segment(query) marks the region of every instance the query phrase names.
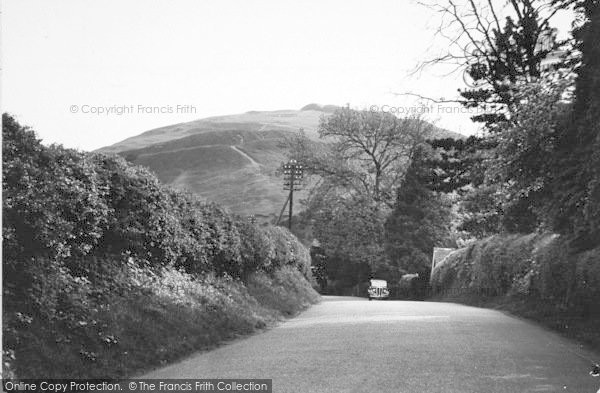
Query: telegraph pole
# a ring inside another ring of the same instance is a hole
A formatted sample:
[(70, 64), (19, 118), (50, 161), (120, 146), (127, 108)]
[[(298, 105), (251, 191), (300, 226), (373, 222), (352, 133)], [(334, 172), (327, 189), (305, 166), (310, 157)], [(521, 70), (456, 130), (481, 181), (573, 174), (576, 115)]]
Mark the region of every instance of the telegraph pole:
[[(297, 161), (292, 159), (288, 163), (283, 165), (284, 173), (284, 190), (289, 190), (288, 203), (289, 201), (289, 219), (288, 226), (291, 231), (292, 226), (293, 204), (293, 195), (294, 191), (299, 191), (301, 187), (303, 178), (303, 166), (297, 163)], [(284, 207), (285, 210), (285, 204)]]
[(293, 187), (290, 188), (289, 201), (289, 215), (288, 213), (289, 218), (288, 222), (288, 226), (291, 232), (292, 224), (293, 206)]

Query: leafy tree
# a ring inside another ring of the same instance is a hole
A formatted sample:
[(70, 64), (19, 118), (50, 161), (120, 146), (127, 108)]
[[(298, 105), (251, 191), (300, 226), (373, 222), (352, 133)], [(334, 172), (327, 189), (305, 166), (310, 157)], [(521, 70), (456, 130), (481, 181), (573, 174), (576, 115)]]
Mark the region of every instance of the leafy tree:
[(314, 144), (301, 134), (291, 142), (295, 159), (302, 162), (315, 181), (306, 203), (307, 209), (302, 219), (310, 224), (314, 233), (326, 255), (326, 271), (330, 280), (337, 280), (338, 285), (355, 285), (368, 278), (370, 273), (379, 270), (387, 264), (384, 248), (384, 222), (394, 203), (394, 194), (410, 161), (411, 152), (430, 134), (433, 126), (418, 118), (400, 119), (388, 113), (354, 110), (346, 107), (338, 109), (327, 118), (322, 118), (319, 128), (320, 137), (328, 144)]
[(396, 267), (398, 273), (418, 273), (421, 280), (427, 281), (430, 273), (431, 257), (435, 245), (447, 245), (450, 241), (450, 235), (452, 215), (450, 203), (444, 196), (437, 193), (431, 189), (432, 179), (432, 169), (428, 166), (426, 157), (429, 153), (423, 147), (415, 150), (412, 161), (398, 191), (395, 207), (385, 224), (386, 251), (390, 259), (392, 266)]
[(485, 180), (485, 161), (489, 156), (489, 151), (496, 145), (492, 139), (474, 136), (464, 139), (458, 139), (450, 138), (427, 140), (428, 144), (435, 152), (426, 159), (426, 163), (432, 170), (430, 187), (434, 190), (439, 192), (450, 193), (456, 192), (460, 194), (467, 192), (469, 187), (476, 187), (482, 184)]
[(488, 183), (486, 174), (487, 164), (497, 144), (493, 139), (473, 136), (466, 139), (454, 139), (450, 138), (431, 140), (427, 143), (436, 151), (426, 161), (426, 165), (431, 168), (431, 180), (429, 187), (434, 191), (453, 195), (457, 193), (458, 217), (457, 231), (462, 231), (475, 238), (482, 238), (499, 232), (502, 209), (501, 193), (497, 185)]
[(335, 255), (343, 258), (350, 263), (363, 264), (374, 269), (380, 264), (385, 263), (383, 249), (383, 225), (386, 215), (371, 201), (350, 198), (346, 199), (339, 198), (335, 194), (326, 196), (323, 205), (327, 207), (311, 213), (311, 220), (313, 224), (314, 234), (329, 257)]
[[(459, 102), (466, 107), (480, 109), (473, 121), (485, 123), (485, 142), (479, 144), (479, 155), (463, 156), (455, 160), (443, 159), (446, 165), (441, 176), (448, 182), (443, 186), (461, 192), (460, 212), (464, 223), (459, 227), (476, 236), (486, 236), (500, 230), (519, 232), (534, 230), (544, 222), (542, 201), (550, 189), (543, 189), (540, 183), (549, 184), (549, 153), (554, 147), (560, 117), (564, 118), (564, 111), (554, 93), (563, 94), (566, 85), (561, 78), (572, 71), (576, 59), (569, 43), (555, 41), (556, 34), (551, 25), (554, 14), (567, 6), (566, 2), (547, 0), (511, 0), (502, 4), (489, 1), (465, 0), (447, 0), (440, 2), (423, 2), (427, 6), (440, 14), (442, 21), (437, 34), (449, 40), (449, 48), (443, 55), (426, 62), (422, 66), (442, 63), (454, 65), (463, 70), (468, 80), (468, 88), (459, 90)], [(551, 69), (543, 68), (543, 61), (549, 53), (558, 49), (564, 50), (564, 58)], [(548, 76), (557, 73), (558, 77), (542, 86)], [(539, 95), (531, 94), (536, 88)]]
[(599, 30), (599, 6), (596, 0), (569, 2), (554, 2), (553, 9), (574, 3), (579, 13), (581, 24), (573, 31), (581, 57), (575, 84), (575, 100), (571, 99), (573, 85), (569, 73), (541, 74), (526, 83), (513, 83), (512, 102), (508, 105), (510, 116), (494, 124), (492, 139), (497, 143), (494, 157), (489, 163), (486, 175), (488, 184), (493, 184), (501, 194), (500, 201), (502, 213), (501, 224), (505, 230), (523, 232), (532, 231), (539, 227), (574, 236), (576, 248), (590, 248), (600, 243), (598, 218), (600, 202), (598, 163), (599, 134), (598, 59), (600, 52), (596, 37)]
[[(426, 1), (421, 3), (440, 14), (442, 22), (438, 30), (438, 35), (448, 40), (449, 45), (444, 54), (424, 62), (421, 67), (433, 64), (447, 64), (464, 69), (466, 75), (471, 79), (469, 88), (459, 90), (461, 98), (459, 102), (470, 108), (480, 108), (483, 113), (474, 116), (472, 120), (484, 123), (489, 131), (494, 131), (496, 125), (510, 117), (511, 107), (515, 102), (514, 94), (518, 87), (535, 80), (543, 74), (542, 61), (552, 51), (566, 44), (555, 40), (551, 24), (553, 16), (564, 6), (552, 0), (510, 0), (503, 4), (490, 1), (466, 0), (445, 0), (443, 1)], [(570, 67), (571, 63), (565, 60), (561, 67)]]
[(327, 118), (322, 118), (319, 127), (319, 136), (329, 142), (327, 152), (318, 156), (306, 157), (308, 170), (325, 179), (331, 184), (365, 200), (371, 200), (377, 205), (392, 205), (394, 190), (398, 185), (409, 162), (411, 152), (418, 144), (423, 142), (432, 129), (430, 124), (419, 118), (398, 118), (388, 113), (369, 111), (358, 111), (346, 107), (337, 110)]
[(480, 239), (496, 234), (500, 231), (502, 215), (501, 195), (496, 185), (481, 184), (477, 187), (472, 188), (460, 198), (458, 211), (460, 223), (457, 229), (461, 231), (465, 231), (473, 237)]
[(567, 78), (558, 80), (542, 78), (522, 87), (516, 95), (517, 101), (514, 106), (514, 113), (510, 121), (499, 123), (497, 132), (491, 137), (496, 142), (496, 149), (488, 165), (487, 176), (502, 192), (500, 203), (503, 212), (501, 222), (503, 228), (510, 232), (531, 232), (540, 227), (551, 228), (545, 207), (548, 201), (553, 198), (552, 179), (557, 137), (562, 129), (566, 126), (571, 109), (569, 99), (572, 82)]
[(581, 53), (581, 62), (577, 72), (573, 110), (569, 124), (561, 129), (556, 137), (556, 153), (553, 158), (556, 164), (552, 171), (553, 177), (551, 184), (553, 195), (547, 208), (551, 216), (554, 229), (562, 233), (573, 234), (576, 239), (576, 248), (589, 248), (600, 243), (600, 147), (600, 45), (598, 38), (600, 31), (600, 4), (597, 0), (568, 1), (567, 4), (574, 4), (582, 22), (574, 32), (578, 48)]

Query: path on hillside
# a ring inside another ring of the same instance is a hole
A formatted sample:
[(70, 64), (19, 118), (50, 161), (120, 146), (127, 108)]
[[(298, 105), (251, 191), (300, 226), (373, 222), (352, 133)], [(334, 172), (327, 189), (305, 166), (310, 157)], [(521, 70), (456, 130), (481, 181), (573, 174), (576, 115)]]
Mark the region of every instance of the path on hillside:
[(254, 167), (258, 168), (259, 167), (259, 163), (257, 162), (250, 156), (246, 153), (239, 149), (235, 146), (231, 145), (231, 149), (232, 149), (240, 154), (249, 160), (251, 165)]
[(600, 379), (589, 376), (590, 364), (583, 357), (599, 359), (600, 354), (580, 348), (574, 343), (538, 326), (496, 311), (446, 303), (387, 301), (369, 301), (355, 298), (325, 297), (322, 303), (267, 332), (243, 339), (153, 372), (144, 377), (153, 378), (273, 378), (273, 392), (327, 392), (488, 393), (561, 392), (594, 393), (600, 388)]
[[(138, 155), (138, 157), (151, 156), (155, 155), (177, 153), (177, 152), (193, 150), (216, 147), (224, 147), (229, 145), (218, 144), (211, 144), (207, 145), (200, 145), (189, 147), (183, 147), (171, 150), (160, 151), (144, 153)], [(241, 155), (249, 161), (251, 166), (258, 168), (261, 165), (253, 159), (253, 158), (243, 151), (233, 145), (228, 146), (233, 150)]]
[(204, 148), (223, 147), (228, 146), (223, 144), (207, 144), (205, 145), (197, 145), (189, 147), (180, 147), (175, 149), (169, 150), (162, 150), (143, 153), (138, 154), (138, 157), (151, 156), (155, 155), (175, 153), (185, 151), (202, 149)]

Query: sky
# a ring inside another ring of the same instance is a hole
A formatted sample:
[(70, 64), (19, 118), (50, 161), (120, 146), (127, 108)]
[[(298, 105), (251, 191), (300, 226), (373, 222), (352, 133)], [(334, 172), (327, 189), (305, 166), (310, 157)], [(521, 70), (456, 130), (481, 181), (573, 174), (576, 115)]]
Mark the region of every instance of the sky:
[[(3, 0), (2, 6), (2, 110), (15, 116), (18, 121), (33, 128), (44, 143), (60, 143), (67, 147), (90, 150), (109, 145), (153, 128), (213, 116), (240, 113), (253, 110), (299, 109), (309, 103), (348, 105), (354, 108), (384, 110), (403, 115), (412, 110), (425, 110), (428, 118), (439, 126), (466, 134), (473, 134), (478, 129), (458, 107), (442, 106), (424, 108), (415, 98), (394, 94), (409, 92), (437, 98), (455, 98), (457, 89), (465, 86), (461, 72), (447, 76), (446, 70), (428, 69), (418, 75), (412, 72), (420, 62), (445, 46), (434, 34), (438, 22), (429, 10), (410, 0), (324, 0), (320, 1), (260, 0), (117, 0)], [(569, 26), (565, 16), (561, 24)]]

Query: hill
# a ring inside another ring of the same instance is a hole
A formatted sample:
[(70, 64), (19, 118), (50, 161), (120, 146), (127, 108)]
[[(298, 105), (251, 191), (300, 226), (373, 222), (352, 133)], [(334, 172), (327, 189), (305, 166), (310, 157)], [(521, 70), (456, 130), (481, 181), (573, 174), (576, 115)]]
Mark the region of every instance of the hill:
[[(320, 118), (334, 111), (337, 107), (330, 105), (309, 104), (300, 110), (284, 110), (264, 112), (254, 111), (241, 114), (213, 117), (154, 129), (98, 150), (99, 152), (119, 154), (134, 163), (148, 167), (165, 183), (179, 189), (186, 189), (208, 200), (216, 201), (233, 211), (245, 215), (255, 215), (261, 222), (276, 218), (287, 196), (282, 186), (282, 180), (277, 171), (286, 159), (286, 152), (283, 142), (302, 129), (311, 140), (319, 140), (317, 131)], [(438, 128), (435, 136), (462, 138), (462, 135)], [(299, 198), (304, 197), (300, 191)]]

